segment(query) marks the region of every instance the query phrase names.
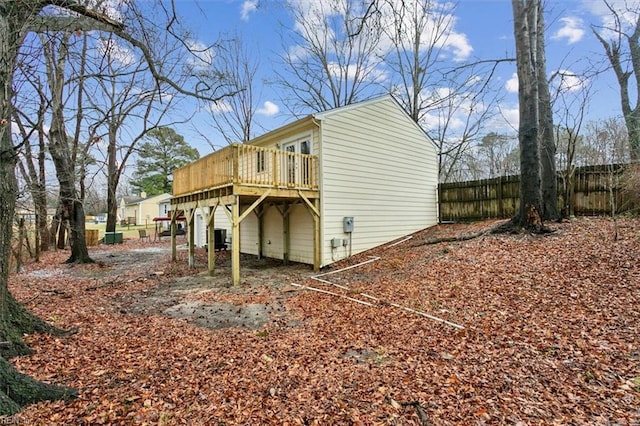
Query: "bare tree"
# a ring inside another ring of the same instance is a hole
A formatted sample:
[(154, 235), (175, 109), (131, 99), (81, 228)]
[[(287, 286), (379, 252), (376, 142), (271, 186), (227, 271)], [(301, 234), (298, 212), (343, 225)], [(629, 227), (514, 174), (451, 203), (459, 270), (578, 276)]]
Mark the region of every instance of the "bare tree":
[[(74, 397), (74, 391), (70, 389), (41, 383), (19, 373), (6, 361), (5, 357), (29, 352), (22, 339), (23, 333), (39, 332), (53, 332), (57, 330), (29, 313), (8, 292), (8, 280), (12, 230), (17, 194), (17, 184), (15, 170), (18, 150), (25, 141), (19, 141), (16, 147), (13, 143), (10, 124), (14, 109), (12, 103), (14, 90), (13, 77), (19, 51), (28, 32), (91, 30), (102, 30), (116, 33), (142, 53), (149, 66), (149, 70), (158, 84), (165, 84), (179, 92), (215, 101), (215, 89), (212, 85), (195, 81), (191, 85), (177, 83), (163, 72), (170, 56), (158, 56), (151, 50), (147, 28), (155, 22), (164, 32), (175, 36), (176, 20), (172, 8), (165, 9), (163, 3), (156, 3), (152, 10), (160, 10), (166, 19), (156, 20), (149, 14), (140, 13), (139, 7), (152, 6), (146, 2), (128, 4), (127, 16), (117, 20), (73, 1), (65, 0), (5, 0), (0, 8), (0, 203), (0, 303), (0, 339), (4, 343), (0, 349), (0, 415), (16, 413), (23, 405), (36, 401)], [(56, 138), (56, 142), (64, 143), (65, 131), (61, 111), (53, 110), (52, 119), (51, 139)], [(73, 13), (60, 14), (61, 9)], [(52, 85), (57, 91), (62, 85)], [(46, 10), (51, 12), (48, 16), (42, 13)], [(122, 21), (128, 21), (126, 28)]]
[(561, 216), (557, 204), (557, 177), (555, 160), (556, 148), (554, 136), (553, 115), (546, 68), (545, 29), (543, 8), (540, 3), (537, 7), (537, 14), (535, 36), (535, 67), (538, 89), (537, 93), (539, 137), (540, 151), (542, 214), (543, 220), (559, 220)]
[(92, 261), (89, 255), (85, 239), (85, 216), (83, 202), (83, 194), (78, 192), (78, 183), (83, 181), (82, 177), (77, 175), (78, 165), (84, 166), (87, 153), (87, 148), (81, 144), (81, 121), (83, 113), (82, 95), (84, 79), (78, 79), (79, 85), (78, 89), (76, 122), (70, 135), (67, 129), (64, 110), (66, 102), (65, 85), (66, 80), (65, 75), (72, 34), (68, 32), (43, 35), (43, 39), (51, 106), (51, 122), (49, 134), (49, 150), (54, 164), (59, 185), (61, 220), (70, 224), (70, 239), (71, 253), (68, 263), (78, 262), (83, 263)]
[(425, 92), (421, 94), (431, 106), (428, 110), (422, 111), (420, 124), (435, 144), (439, 160), (439, 181), (444, 182), (451, 181), (455, 170), (465, 154), (471, 150), (479, 142), (480, 136), (495, 111), (492, 107), (499, 95), (496, 91), (487, 90), (488, 82), (482, 79), (476, 78), (470, 67), (465, 69), (466, 79), (458, 76), (450, 80), (450, 86), (442, 86), (430, 92)]
[(157, 85), (150, 74), (147, 62), (119, 44), (117, 39), (111, 34), (102, 33), (97, 41), (100, 48), (90, 60), (90, 69), (87, 73), (94, 84), (86, 85), (85, 92), (89, 106), (87, 113), (91, 120), (88, 132), (90, 138), (98, 142), (96, 146), (101, 147), (96, 153), (107, 179), (107, 215), (106, 232), (115, 232), (117, 219), (117, 189), (131, 157), (136, 153), (139, 144), (149, 132), (161, 126), (171, 124), (166, 118), (167, 114), (180, 99), (176, 91), (163, 92), (169, 88), (163, 88)]
[[(385, 65), (395, 78), (391, 91), (398, 96), (407, 112), (415, 122), (421, 122), (425, 113), (439, 105), (432, 102), (448, 102), (447, 98), (435, 99), (424, 96), (425, 91), (433, 91), (441, 87), (451, 87), (451, 79), (442, 65), (442, 58), (448, 56), (459, 61), (465, 59), (471, 49), (469, 45), (464, 52), (456, 51), (462, 48), (453, 44), (450, 39), (458, 38), (454, 31), (454, 7), (452, 3), (442, 3), (430, 0), (410, 0), (406, 1), (390, 0), (383, 0), (378, 2), (380, 6), (381, 28), (389, 45), (385, 60)], [(452, 91), (450, 96), (455, 96), (458, 92)]]
[(556, 166), (562, 183), (562, 197), (563, 203), (561, 207), (562, 216), (573, 217), (574, 197), (573, 178), (575, 171), (578, 151), (582, 140), (582, 130), (590, 96), (590, 86), (583, 84), (579, 78), (573, 74), (569, 75), (559, 72), (554, 75), (552, 79), (559, 79), (553, 98), (553, 106), (557, 124), (555, 128), (555, 139), (557, 146)]
[(542, 204), (540, 188), (540, 162), (538, 138), (538, 110), (537, 106), (538, 90), (535, 62), (535, 45), (536, 37), (532, 37), (532, 33), (537, 29), (536, 21), (538, 5), (535, 0), (512, 0), (517, 58), (517, 66), (519, 86), (519, 137), (521, 160), (520, 209), (518, 223), (526, 227), (537, 228), (541, 227), (540, 213)]
[(513, 153), (517, 143), (514, 143), (514, 137), (506, 134), (499, 134), (494, 132), (490, 132), (484, 136), (479, 144), (477, 145), (478, 151), (484, 163), (488, 165), (487, 177), (492, 178), (517, 173), (517, 164), (513, 164)]
[[(512, 0), (519, 90), (519, 135), (521, 180), (520, 181), (520, 210), (511, 223), (539, 233), (545, 229), (542, 222), (544, 211), (550, 211), (549, 206), (545, 207), (543, 197), (543, 174), (541, 168), (541, 149), (544, 139), (549, 137), (548, 121), (550, 117), (547, 110), (548, 92), (540, 96), (540, 91), (548, 90), (548, 85), (540, 83), (542, 79), (546, 80), (544, 49), (541, 43), (544, 37), (544, 26), (540, 24), (543, 11), (540, 0)], [(550, 147), (546, 146), (545, 155), (550, 156)], [(550, 179), (550, 170), (546, 170), (546, 179)], [(546, 192), (546, 197), (551, 196)]]
[(33, 203), (35, 214), (35, 259), (39, 260), (40, 251), (48, 251), (50, 239), (47, 209), (47, 198), (46, 153), (45, 116), (48, 102), (42, 95), (42, 85), (38, 78), (31, 76), (30, 83), (36, 87), (37, 107), (31, 115), (17, 108), (14, 109), (13, 119), (18, 129), (22, 142), (22, 149), (18, 151), (22, 159), (17, 164), (22, 178), (25, 182)]
[[(0, 414), (12, 414), (18, 411), (21, 405), (46, 399), (68, 398), (74, 395), (73, 391), (66, 388), (43, 384), (17, 372), (4, 358), (8, 356), (29, 351), (21, 338), (22, 333), (37, 331), (53, 331), (52, 327), (25, 311), (23, 307), (14, 300), (7, 287), (9, 269), (10, 245), (17, 190), (15, 171), (16, 161), (16, 148), (13, 144), (10, 125), (13, 114), (13, 73), (16, 67), (17, 55), (26, 33), (39, 18), (39, 14), (43, 8), (57, 2), (51, 1), (23, 1), (5, 1), (0, 9), (0, 201), (3, 207), (0, 212), (0, 338), (9, 344), (3, 348), (0, 360), (0, 383), (2, 391), (0, 401)], [(122, 25), (73, 2), (58, 2), (71, 10), (94, 19), (101, 24), (117, 30), (122, 29)]]
[[(258, 106), (257, 102), (259, 95), (256, 91), (256, 78), (259, 67), (259, 62), (256, 56), (252, 54), (238, 35), (222, 40), (216, 44), (216, 53), (212, 69), (205, 72), (205, 75), (211, 74), (212, 79), (225, 81), (230, 92), (234, 94), (225, 98), (219, 102), (208, 105), (214, 127), (224, 138), (227, 143), (242, 142), (249, 141), (255, 134), (254, 121)], [(214, 150), (216, 148), (215, 144), (206, 134), (200, 133)]]
[(613, 117), (587, 122), (581, 139), (582, 143), (577, 148), (576, 156), (578, 165), (597, 165), (626, 163), (630, 161), (630, 155), (629, 138), (624, 118), (619, 117)]
[[(425, 129), (438, 148), (440, 181), (445, 182), (452, 179), (466, 154), (476, 143), (479, 135), (493, 113), (493, 107), (500, 94), (490, 87), (495, 63), (464, 63), (472, 50), (463, 35), (455, 32), (455, 6), (451, 3), (445, 3), (429, 0), (378, 0), (376, 7), (384, 37), (380, 47), (386, 48), (384, 65), (389, 72), (392, 93), (396, 96), (412, 119)], [(453, 68), (445, 68), (442, 61), (446, 57), (460, 64)]]
[(370, 0), (330, 0), (319, 2), (291, 2), (291, 11), (295, 20), (295, 28), (282, 36), (287, 38), (286, 46), (290, 45), (291, 37), (295, 40), (298, 47), (294, 49), (285, 47), (286, 51), (280, 58), (283, 64), (282, 71), (277, 73), (277, 84), (284, 89), (284, 103), (295, 116), (303, 113), (323, 111), (357, 102), (370, 94), (367, 90), (379, 85), (382, 76), (380, 50), (380, 27), (377, 14), (368, 15), (365, 20), (362, 15), (371, 4)]
[[(592, 31), (602, 45), (611, 66), (615, 73), (620, 90), (620, 102), (629, 138), (631, 161), (635, 162), (640, 160), (640, 99), (630, 94), (631, 89), (637, 91), (640, 86), (640, 8), (636, 5), (634, 9), (629, 9), (629, 4), (625, 2), (625, 9), (620, 10), (614, 7), (611, 1), (603, 0), (605, 4), (611, 13), (610, 18), (611, 25), (601, 26), (592, 26)], [(629, 13), (633, 16), (634, 24), (629, 28), (625, 23), (629, 21)]]

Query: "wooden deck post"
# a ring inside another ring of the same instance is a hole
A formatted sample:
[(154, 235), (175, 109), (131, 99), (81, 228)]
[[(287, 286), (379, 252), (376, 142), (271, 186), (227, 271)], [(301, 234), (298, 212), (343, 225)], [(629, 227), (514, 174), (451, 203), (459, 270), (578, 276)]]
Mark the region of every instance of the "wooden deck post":
[(177, 211), (174, 209), (172, 209), (171, 214), (170, 229), (171, 235), (171, 239), (172, 261), (176, 262), (177, 258), (176, 235), (176, 226)]
[[(320, 270), (321, 258), (321, 246), (320, 223), (320, 216), (317, 214), (313, 214), (314, 226), (314, 272), (318, 272)], [(313, 204), (316, 212), (320, 213), (320, 206), (319, 199), (314, 199)]]
[(290, 243), (290, 215), (291, 205), (287, 202), (285, 202), (283, 208), (283, 261), (284, 265), (289, 265)]
[(236, 195), (234, 198), (234, 202), (232, 206), (232, 252), (232, 282), (234, 286), (240, 285), (240, 212), (240, 197)]
[(188, 215), (187, 219), (188, 221), (187, 225), (188, 229), (188, 264), (189, 268), (195, 268), (195, 237), (194, 239), (195, 233), (195, 214), (196, 208), (191, 208)]
[(218, 204), (209, 207), (208, 228), (208, 240), (207, 244), (208, 250), (208, 267), (209, 275), (213, 277), (215, 266), (215, 212), (217, 208)]
[(314, 244), (314, 271), (318, 272), (320, 268), (321, 258), (321, 246), (320, 223), (320, 200), (316, 197), (312, 202), (306, 197), (302, 191), (298, 190), (299, 197), (303, 200), (308, 211), (311, 215), (313, 219), (314, 223), (314, 234), (313, 238)]
[(258, 259), (263, 259), (263, 250), (264, 228), (264, 220), (263, 220), (265, 208), (262, 204), (254, 210), (257, 217), (258, 233)]

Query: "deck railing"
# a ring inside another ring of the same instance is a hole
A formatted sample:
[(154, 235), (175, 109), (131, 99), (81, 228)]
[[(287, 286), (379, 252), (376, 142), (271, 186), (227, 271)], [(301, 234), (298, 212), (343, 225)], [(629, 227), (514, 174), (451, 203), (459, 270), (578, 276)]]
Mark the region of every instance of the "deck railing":
[(317, 157), (306, 154), (300, 154), (274, 149), (241, 144), (233, 144), (174, 171), (173, 176), (173, 192), (174, 196), (190, 194), (231, 185), (240, 185), (291, 189), (318, 190), (318, 162)]

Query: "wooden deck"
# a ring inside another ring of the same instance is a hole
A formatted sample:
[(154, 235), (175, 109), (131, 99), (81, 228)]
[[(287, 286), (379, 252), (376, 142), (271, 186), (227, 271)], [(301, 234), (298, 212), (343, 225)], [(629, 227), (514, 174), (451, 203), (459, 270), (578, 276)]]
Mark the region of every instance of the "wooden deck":
[(271, 197), (298, 197), (298, 191), (310, 192), (310, 198), (317, 198), (318, 184), (318, 160), (315, 156), (240, 144), (233, 144), (174, 171), (174, 182), (173, 186), (174, 204), (202, 198), (201, 194), (261, 196), (269, 188)]
[[(203, 209), (208, 227), (208, 247), (214, 247), (215, 210), (222, 207), (232, 225), (232, 283), (237, 286), (240, 281), (240, 222), (255, 210), (259, 218), (258, 235), (262, 235), (262, 214), (265, 201), (282, 205), (284, 248), (283, 258), (287, 263), (289, 250), (289, 205), (296, 202), (304, 204), (314, 220), (314, 269), (318, 271), (320, 262), (320, 216), (318, 174), (318, 158), (315, 156), (242, 144), (233, 144), (174, 171), (172, 212), (184, 211), (187, 219), (189, 247), (189, 265), (194, 267), (194, 217), (196, 209)], [(172, 259), (176, 260), (175, 218), (172, 217)], [(215, 251), (211, 249), (208, 253), (209, 273), (213, 274), (215, 263)], [(263, 241), (257, 241), (261, 254)], [(248, 207), (240, 213), (240, 205)]]

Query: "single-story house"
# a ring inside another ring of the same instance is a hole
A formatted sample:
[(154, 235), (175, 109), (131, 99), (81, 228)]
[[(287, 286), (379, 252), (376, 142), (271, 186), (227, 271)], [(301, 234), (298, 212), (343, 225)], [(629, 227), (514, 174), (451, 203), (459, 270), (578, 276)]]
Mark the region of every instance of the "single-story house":
[[(315, 270), (352, 255), (389, 242), (437, 223), (437, 154), (433, 143), (392, 96), (384, 96), (366, 101), (307, 116), (256, 138), (244, 144), (234, 144), (212, 153), (174, 172), (172, 210), (185, 212), (188, 223), (190, 247), (207, 245), (212, 247), (214, 228), (226, 228), (232, 250), (232, 278), (234, 285), (239, 283), (239, 252), (311, 264)], [(209, 250), (209, 271), (213, 272), (213, 250)], [(192, 252), (188, 260), (193, 263)]]
[(118, 214), (119, 221), (125, 221), (129, 224), (136, 225), (153, 225), (153, 218), (159, 216), (166, 216), (168, 211), (161, 212), (162, 205), (166, 208), (172, 195), (165, 193), (148, 197), (144, 191), (138, 196), (126, 196), (121, 198)]

